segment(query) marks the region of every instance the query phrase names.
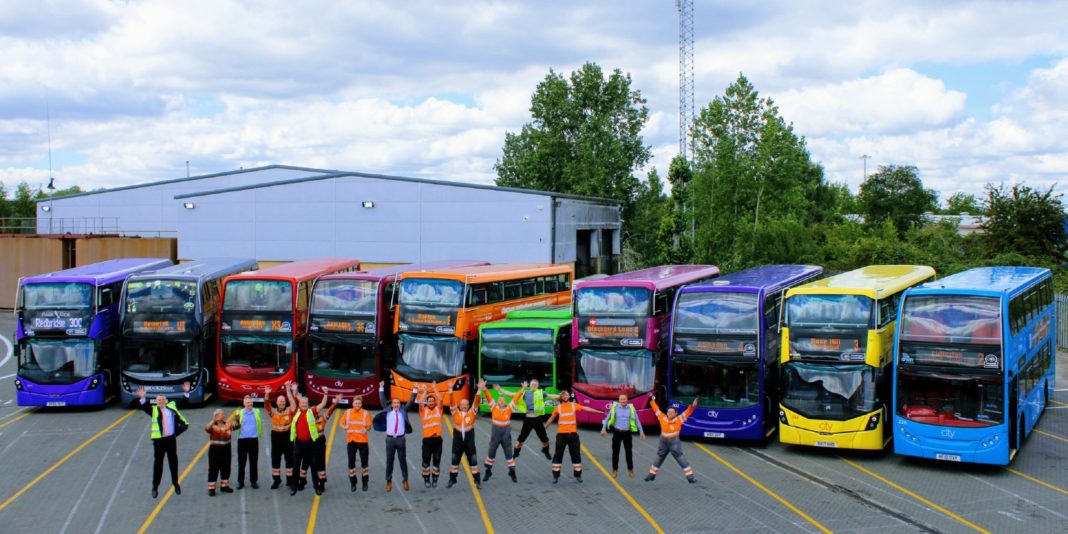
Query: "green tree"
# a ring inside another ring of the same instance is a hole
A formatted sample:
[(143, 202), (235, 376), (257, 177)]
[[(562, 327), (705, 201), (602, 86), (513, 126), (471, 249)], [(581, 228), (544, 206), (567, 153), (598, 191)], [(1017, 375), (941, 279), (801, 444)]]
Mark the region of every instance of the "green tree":
[(677, 264), (693, 262), (693, 235), (695, 224), (692, 189), (693, 171), (688, 161), (681, 156), (675, 156), (672, 160), (669, 167), (668, 180), (671, 185), (671, 203), (669, 219), (665, 224), (670, 227), (669, 236), (672, 245), (667, 263)]
[(981, 237), (985, 254), (990, 255), (1012, 252), (1025, 256), (1045, 259), (1055, 264), (1062, 264), (1068, 245), (1066, 236), (1064, 207), (1059, 195), (1054, 195), (1052, 187), (1043, 193), (1024, 185), (1015, 185), (1009, 190), (1002, 185), (996, 186), (988, 184), (986, 188), (987, 198), (985, 202), (986, 217), (981, 226), (984, 232)]
[(15, 197), (11, 204), (13, 217), (20, 218), (35, 218), (36, 214), (36, 204), (34, 201), (34, 193), (27, 182), (21, 182), (16, 186)]
[(946, 201), (946, 208), (941, 212), (950, 215), (968, 214), (973, 215), (982, 215), (984, 210), (976, 196), (969, 193), (958, 192), (950, 196)]
[(629, 232), (626, 242), (625, 266), (627, 270), (669, 263), (672, 246), (671, 237), (673, 230), (671, 215), (671, 200), (664, 191), (664, 185), (655, 168), (650, 170), (646, 183), (641, 186), (637, 199), (633, 224), (633, 228), (640, 231)]
[(923, 224), (923, 213), (937, 209), (937, 195), (933, 190), (925, 189), (918, 175), (918, 169), (914, 166), (889, 165), (880, 167), (863, 182), (857, 197), (858, 207), (867, 224), (874, 227), (883, 225), (885, 221), (890, 220), (902, 236), (911, 226)]
[(622, 202), (625, 227), (636, 233), (643, 230), (630, 223), (642, 182), (633, 173), (651, 159), (651, 150), (644, 145), (640, 132), (648, 118), (648, 109), (639, 91), (631, 89), (631, 77), (616, 69), (606, 78), (598, 64), (586, 63), (567, 78), (551, 70), (534, 91), (531, 101), (532, 122), (524, 125), (520, 133), (506, 133), (502, 158), (496, 162), (497, 185), (538, 189), (558, 192), (611, 198)]
[[(791, 236), (767, 229), (773, 226), (792, 222), (803, 228), (822, 220), (829, 213), (821, 202), (829, 201), (831, 191), (824, 180), (822, 168), (811, 161), (804, 139), (794, 133), (792, 125), (786, 122), (771, 99), (761, 97), (743, 74), (738, 79), (701, 111), (693, 125), (694, 159), (694, 176), (691, 184), (696, 225), (695, 259), (714, 262), (729, 269), (744, 267), (769, 258), (766, 251), (777, 249), (758, 239), (770, 238), (799, 240), (812, 238), (809, 232)], [(791, 247), (809, 248), (815, 243), (803, 244), (794, 242)]]

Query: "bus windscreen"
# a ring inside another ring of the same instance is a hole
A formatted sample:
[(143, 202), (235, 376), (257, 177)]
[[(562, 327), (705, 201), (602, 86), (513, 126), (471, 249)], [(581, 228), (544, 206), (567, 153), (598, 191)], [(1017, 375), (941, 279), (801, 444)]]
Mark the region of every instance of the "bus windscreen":
[(91, 339), (74, 339), (60, 340), (30, 339), (25, 345), (19, 360), (18, 375), (41, 384), (68, 384), (81, 379), (90, 377), (98, 371), (97, 367), (95, 344)]
[(198, 344), (182, 341), (127, 339), (122, 348), (122, 371), (141, 379), (164, 378), (171, 376), (186, 376), (200, 370), (200, 353)]
[(864, 361), (866, 357), (867, 333), (871, 325), (873, 302), (869, 297), (852, 295), (816, 295), (802, 294), (790, 297), (787, 302), (786, 324), (789, 328), (789, 351), (792, 358), (845, 361)]
[(126, 309), (127, 314), (149, 313), (162, 314), (187, 314), (191, 317), (195, 309), (197, 294), (197, 282), (182, 280), (152, 280), (150, 281), (133, 281), (127, 284)]
[(553, 376), (553, 360), (555, 352), (555, 343), (553, 330), (532, 328), (496, 328), (482, 330), (481, 374), (487, 381), (504, 386), (519, 386), (525, 381), (535, 379), (551, 385)]
[(921, 373), (899, 370), (897, 382), (898, 415), (920, 423), (962, 427), (981, 427), (999, 424), (1004, 421), (1004, 383), (999, 376), (971, 376), (953, 373)]
[(291, 312), (293, 304), (292, 283), (284, 281), (262, 280), (242, 280), (230, 280), (226, 285), (224, 300), (224, 310), (269, 311)]
[(579, 316), (627, 316), (638, 317), (651, 315), (651, 290), (640, 287), (588, 287), (577, 290), (575, 295), (577, 312)]
[(274, 378), (287, 372), (292, 362), (292, 338), (275, 336), (227, 335), (222, 338), (220, 359), (222, 366), (231, 375), (261, 380)]
[(311, 333), (308, 340), (309, 356), (308, 371), (319, 377), (337, 379), (356, 379), (372, 377), (376, 372), (375, 339), (370, 335), (349, 335), (325, 333)]
[(1001, 346), (1002, 328), (1000, 299), (993, 297), (986, 297), (959, 295), (917, 295), (906, 298), (901, 321), (901, 344), (899, 361), (904, 364), (969, 367), (973, 368), (1002, 369)]
[(783, 404), (790, 409), (806, 417), (817, 419), (846, 420), (868, 413), (876, 409), (881, 401), (879, 397), (879, 385), (881, 378), (881, 370), (865, 365), (845, 365), (811, 364), (796, 362), (789, 362), (783, 366)]
[(683, 293), (679, 298), (674, 318), (675, 331), (686, 333), (731, 334), (751, 334), (755, 336), (759, 328), (759, 316), (756, 293), (746, 293), (710, 291)]
[(35, 283), (24, 286), (22, 291), (23, 307), (28, 310), (53, 309), (89, 309), (92, 305), (93, 288), (89, 284), (83, 283)]
[(594, 350), (580, 349), (577, 354), (575, 387), (592, 396), (599, 398), (611, 398), (623, 393), (633, 397), (653, 390), (656, 373), (652, 351), (638, 349), (607, 350), (603, 349)]
[(463, 373), (464, 359), (464, 339), (448, 336), (428, 336), (405, 334), (400, 334), (398, 341), (398, 353), (395, 371), (413, 381), (444, 381)]
[(760, 402), (761, 394), (760, 372), (757, 362), (747, 363), (726, 364), (704, 357), (675, 355), (672, 359), (671, 399), (688, 405), (697, 397), (700, 406), (715, 408), (739, 408), (753, 406)]
[(411, 278), (400, 281), (400, 304), (411, 304), (460, 307), (463, 294), (463, 284), (457, 281), (444, 279), (416, 278)]
[(331, 280), (320, 280), (315, 287), (310, 311), (314, 314), (349, 315), (374, 315), (376, 312), (378, 281), (366, 280), (335, 279)]

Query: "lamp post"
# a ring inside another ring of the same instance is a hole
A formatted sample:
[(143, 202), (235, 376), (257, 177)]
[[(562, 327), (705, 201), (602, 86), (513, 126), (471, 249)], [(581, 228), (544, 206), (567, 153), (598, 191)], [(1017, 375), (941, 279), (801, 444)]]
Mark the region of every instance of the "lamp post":
[(865, 154), (860, 157), (863, 163), (863, 180), (866, 181), (867, 175), (866, 166), (867, 160), (871, 159), (871, 156)]
[(54, 177), (50, 176), (50, 180), (47, 186), (49, 193), (49, 204), (48, 202), (49, 210), (48, 208), (49, 216), (49, 232), (50, 234), (54, 233), (53, 224), (53, 201), (55, 188), (54, 181)]

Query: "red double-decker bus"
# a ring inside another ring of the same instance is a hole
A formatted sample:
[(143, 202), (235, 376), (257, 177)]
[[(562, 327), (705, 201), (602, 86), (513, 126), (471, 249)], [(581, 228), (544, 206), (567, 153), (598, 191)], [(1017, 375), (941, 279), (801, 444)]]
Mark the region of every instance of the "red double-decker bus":
[(361, 267), (358, 260), (336, 259), (309, 259), (230, 276), (223, 281), (218, 341), (218, 393), (221, 400), (239, 400), (249, 394), (261, 399), (267, 386), (280, 393), (286, 381), (297, 382), (299, 353), (304, 343), (312, 285), (318, 277), (327, 274), (357, 271)]

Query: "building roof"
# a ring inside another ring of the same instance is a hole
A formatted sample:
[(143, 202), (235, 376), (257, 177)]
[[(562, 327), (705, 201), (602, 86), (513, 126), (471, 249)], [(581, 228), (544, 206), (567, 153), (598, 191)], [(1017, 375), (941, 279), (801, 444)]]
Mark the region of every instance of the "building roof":
[(52, 198), (47, 197), (34, 200), (39, 202), (52, 200), (56, 201), (74, 198), (120, 191), (193, 181), (274, 169), (281, 169), (310, 172), (325, 174), (336, 173), (341, 171), (283, 165), (270, 165), (266, 166), (255, 167), (224, 172), (150, 182), (84, 192)]
[(324, 171), (323, 175), (296, 178), (256, 184), (181, 194), (173, 197), (178, 200), (241, 191), (265, 188), (346, 177), (357, 177), (416, 183), (519, 193), (585, 201), (610, 205), (620, 205), (619, 201), (604, 198), (565, 194), (537, 190), (460, 182), (406, 177), (371, 173), (338, 171)]

